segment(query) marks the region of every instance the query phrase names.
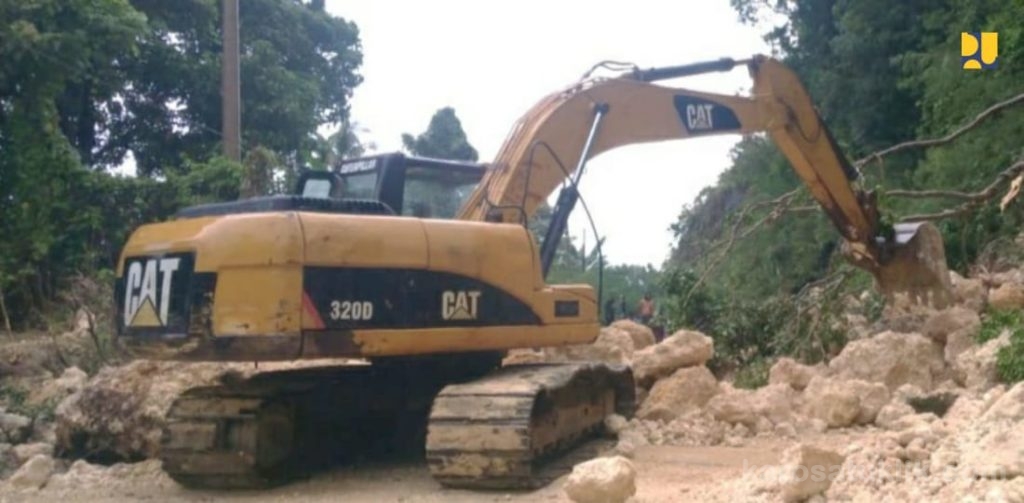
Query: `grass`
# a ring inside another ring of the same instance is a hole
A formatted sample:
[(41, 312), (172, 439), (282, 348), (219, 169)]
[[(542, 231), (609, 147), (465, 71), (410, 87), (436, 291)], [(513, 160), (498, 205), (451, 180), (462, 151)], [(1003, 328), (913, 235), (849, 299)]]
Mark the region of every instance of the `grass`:
[(982, 344), (990, 340), (997, 338), (1006, 328), (1012, 332), (1024, 328), (1024, 312), (1015, 309), (1003, 310), (988, 309), (984, 314), (982, 323), (978, 338), (978, 342)]
[(769, 376), (770, 365), (767, 359), (763, 358), (755, 358), (746, 365), (741, 367), (736, 371), (734, 379), (734, 385), (736, 388), (749, 389), (755, 389), (767, 385)]
[(1010, 335), (1010, 345), (1000, 349), (997, 357), (996, 368), (999, 379), (1009, 384), (1024, 381), (1024, 311), (1016, 309), (1000, 310), (988, 309), (984, 315), (980, 332), (978, 338), (979, 343), (984, 343), (998, 337), (1006, 330)]

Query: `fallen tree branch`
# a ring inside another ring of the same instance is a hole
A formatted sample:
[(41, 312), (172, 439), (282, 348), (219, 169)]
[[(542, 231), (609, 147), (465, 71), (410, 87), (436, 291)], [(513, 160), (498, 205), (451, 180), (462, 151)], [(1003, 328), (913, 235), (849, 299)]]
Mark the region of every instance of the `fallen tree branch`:
[(1019, 160), (1003, 171), (987, 186), (982, 190), (972, 193), (964, 193), (962, 198), (968, 201), (957, 207), (933, 213), (912, 215), (901, 218), (901, 222), (912, 222), (931, 221), (958, 216), (969, 212), (981, 205), (993, 199), (998, 195), (1000, 187), (1008, 181), (1024, 172), (1024, 160)]
[(1015, 96), (991, 106), (977, 115), (971, 121), (943, 137), (903, 142), (873, 153), (854, 162), (854, 166), (859, 169), (868, 163), (900, 151), (915, 148), (927, 148), (941, 145), (951, 142), (960, 136), (979, 125), (985, 120), (995, 115), (999, 112), (1014, 105), (1024, 102), (1024, 92)]

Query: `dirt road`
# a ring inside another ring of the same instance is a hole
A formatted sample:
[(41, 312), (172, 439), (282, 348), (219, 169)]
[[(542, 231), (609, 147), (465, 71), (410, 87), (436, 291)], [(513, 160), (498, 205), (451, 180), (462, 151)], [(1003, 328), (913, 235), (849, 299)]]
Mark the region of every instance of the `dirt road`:
[[(185, 490), (163, 475), (156, 461), (107, 468), (83, 465), (72, 469), (67, 475), (54, 477), (40, 492), (0, 495), (0, 501), (170, 501), (193, 502), (217, 501), (262, 502), (292, 501), (315, 502), (320, 501), (391, 502), (568, 501), (561, 489), (564, 477), (539, 490), (527, 492), (478, 492), (444, 489), (431, 478), (424, 462), (414, 459), (390, 459), (354, 467), (339, 468), (274, 490), (246, 493)], [(741, 475), (746, 464), (763, 465), (776, 463), (780, 454), (791, 442), (785, 440), (751, 438), (744, 447), (703, 447), (647, 446), (636, 449), (634, 461), (638, 474), (635, 502), (694, 501), (694, 492), (703, 492)]]

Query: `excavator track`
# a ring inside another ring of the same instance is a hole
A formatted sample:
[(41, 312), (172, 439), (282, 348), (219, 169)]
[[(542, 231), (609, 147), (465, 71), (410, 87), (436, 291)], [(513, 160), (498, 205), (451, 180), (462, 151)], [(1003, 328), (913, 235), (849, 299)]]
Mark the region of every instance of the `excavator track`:
[[(285, 397), (284, 390), (271, 387), (204, 387), (189, 390), (175, 401), (168, 413), (162, 448), (163, 467), (170, 477), (185, 486), (222, 489), (261, 488), (276, 485), (287, 480), (294, 443), (294, 417), (297, 396)], [(302, 393), (308, 390), (296, 390)]]
[(178, 483), (191, 488), (230, 489), (259, 489), (277, 486), (308, 475), (322, 468), (391, 450), (399, 451), (423, 442), (424, 428), (432, 399), (444, 385), (478, 377), (491, 368), (487, 359), (410, 360), (395, 364), (387, 363), (279, 371), (259, 374), (248, 379), (189, 389), (171, 404), (163, 433), (161, 455), (164, 471)]
[(447, 487), (474, 489), (532, 489), (546, 484), (562, 473), (551, 469), (563, 455), (601, 433), (605, 416), (615, 413), (631, 418), (635, 405), (635, 390), (631, 369), (596, 363), (540, 364), (508, 366), (475, 381), (446, 386), (434, 400), (428, 424), (426, 447), (427, 462), (434, 478)]

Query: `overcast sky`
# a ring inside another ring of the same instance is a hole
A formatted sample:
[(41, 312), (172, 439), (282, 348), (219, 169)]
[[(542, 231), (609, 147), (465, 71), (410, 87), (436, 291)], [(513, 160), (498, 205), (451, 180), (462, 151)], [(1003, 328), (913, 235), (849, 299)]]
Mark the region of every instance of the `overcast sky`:
[[(423, 132), (436, 109), (452, 105), (483, 162), (493, 159), (514, 122), (543, 96), (577, 80), (591, 65), (602, 60), (630, 61), (644, 67), (679, 64), (723, 57), (743, 58), (770, 50), (760, 36), (761, 29), (740, 24), (728, 0), (632, 0), (625, 2), (600, 2), (577, 0), (462, 1), (454, 0), (327, 0), (327, 10), (358, 24), (363, 47), (362, 84), (355, 90), (352, 106), (353, 119), (370, 130), (363, 136), (376, 143), (378, 153), (401, 149), (400, 134)], [(580, 188), (601, 234), (607, 237), (604, 253), (611, 263), (661, 264), (673, 243), (669, 225), (702, 188), (713, 183), (729, 163), (728, 152), (740, 137), (732, 135), (624, 147), (603, 154), (590, 162)], [(743, 67), (731, 72), (667, 81), (662, 84), (729, 94), (747, 92), (750, 80)], [(579, 205), (570, 220), (570, 233), (580, 237), (588, 224)], [(587, 229), (588, 243), (593, 244), (593, 234)]]

